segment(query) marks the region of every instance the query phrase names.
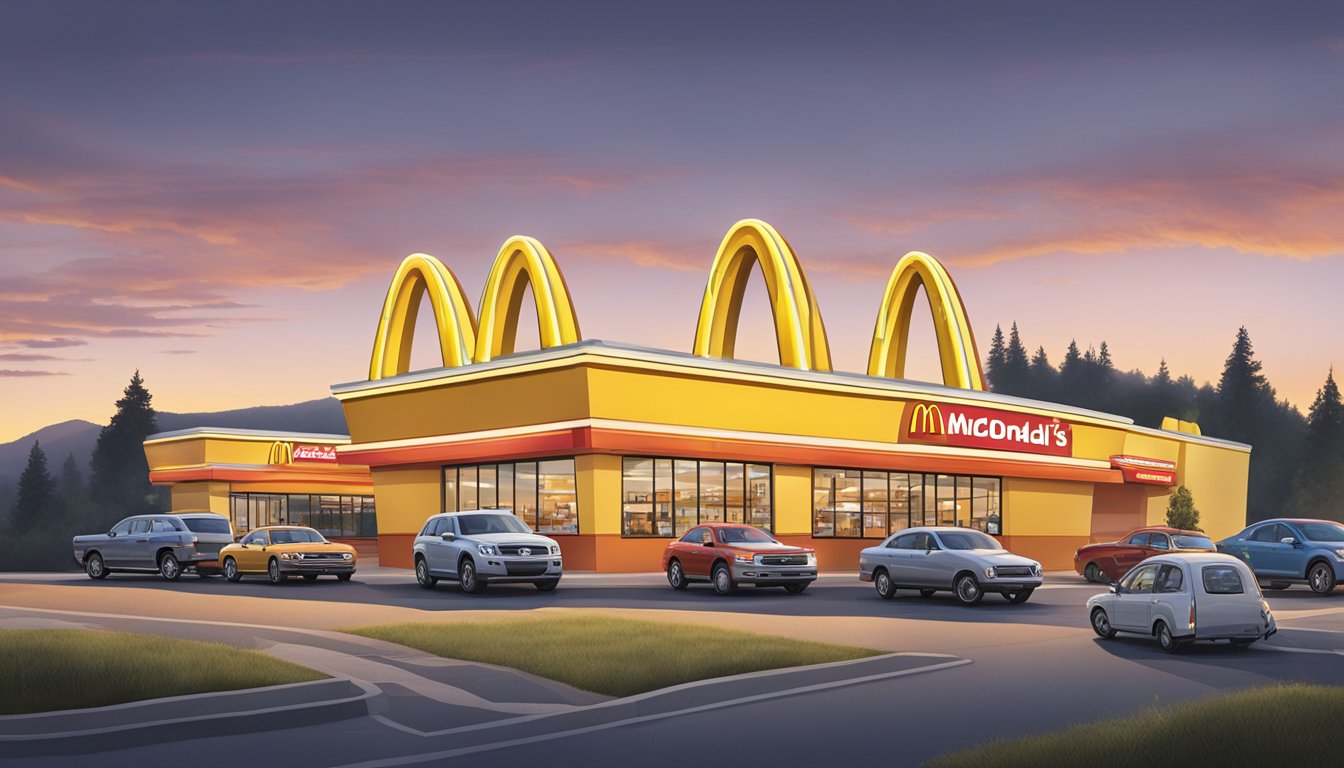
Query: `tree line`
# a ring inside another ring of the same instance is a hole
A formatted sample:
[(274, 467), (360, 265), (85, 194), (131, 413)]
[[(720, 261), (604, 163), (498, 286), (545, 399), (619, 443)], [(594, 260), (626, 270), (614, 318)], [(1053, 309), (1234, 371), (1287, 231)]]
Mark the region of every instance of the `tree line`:
[(1127, 416), (1142, 426), (1159, 427), (1165, 415), (1198, 423), (1204, 435), (1251, 444), (1247, 509), (1248, 521), (1287, 516), (1317, 518), (1344, 521), (1344, 405), (1331, 368), (1306, 416), (1280, 397), (1263, 372), (1246, 327), (1239, 328), (1217, 384), (1198, 384), (1187, 374), (1175, 379), (1163, 358), (1156, 373), (1149, 376), (1138, 370), (1122, 371), (1115, 368), (1107, 342), (1083, 351), (1071, 340), (1058, 367), (1052, 364), (1043, 345), (1030, 355), (1014, 322), (1007, 336), (996, 326), (986, 361), (986, 377), (993, 391)]
[(150, 485), (142, 441), (158, 429), (151, 396), (137, 370), (116, 405), (116, 410), (108, 425), (101, 430), (90, 462), (91, 472), (87, 483), (73, 453), (66, 456), (58, 473), (54, 473), (39, 442), (35, 440), (16, 488), (0, 489), (0, 570), (54, 570), (75, 568), (70, 540), (74, 535), (104, 531), (126, 516), (165, 510), (161, 492)]

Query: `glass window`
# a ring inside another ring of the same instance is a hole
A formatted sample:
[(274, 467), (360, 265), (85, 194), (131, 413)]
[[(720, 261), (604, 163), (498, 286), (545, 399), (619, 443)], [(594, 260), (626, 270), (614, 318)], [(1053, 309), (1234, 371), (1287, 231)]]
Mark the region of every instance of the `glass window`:
[(654, 459), (634, 458), (623, 458), (622, 482), (623, 502), (623, 534), (631, 536), (652, 536), (656, 534), (654, 522)]
[(151, 524), (151, 533), (170, 533), (178, 531), (172, 523), (165, 519), (154, 519)]
[(1171, 545), (1169, 539), (1165, 534), (1159, 533), (1152, 533), (1150, 536), (1150, 546), (1157, 549), (1166, 551), (1171, 549)]
[(514, 465), (514, 513), (535, 530), (537, 529), (538, 500), (537, 493), (537, 462), (519, 462)]
[(698, 523), (698, 462), (685, 460), (674, 460), (674, 509), (676, 534), (688, 530)]
[(145, 518), (136, 519), (131, 522), (129, 533), (132, 535), (144, 534), (149, 532), (150, 524), (150, 520)]
[(1152, 591), (1155, 582), (1158, 565), (1151, 565), (1142, 567), (1133, 572), (1125, 579), (1123, 586), (1126, 592), (1133, 593), (1148, 593)]
[(466, 514), (458, 516), (457, 521), (464, 536), (470, 536), (488, 534), (519, 533), (530, 533), (531, 529), (522, 521), (514, 515), (496, 512), (492, 513)]
[(972, 530), (964, 531), (940, 532), (937, 537), (945, 548), (951, 550), (1002, 550), (1001, 545), (993, 538), (980, 532)]
[(498, 509), (498, 494), (497, 467), (493, 465), (483, 465), (478, 467), (477, 477), (478, 491), (478, 505), (480, 509)]
[(673, 461), (669, 459), (656, 459), (655, 464), (654, 497), (654, 519), (656, 536), (665, 537), (671, 537), (673, 533), (672, 499), (674, 486), (673, 477)]
[(1322, 542), (1344, 542), (1344, 527), (1338, 524), (1325, 522), (1326, 523), (1303, 523), (1299, 524), (1303, 536), (1308, 540)]
[(1129, 545), (1140, 546), (1148, 546), (1150, 541), (1149, 534), (1145, 533), (1140, 533), (1130, 536), (1127, 542)]
[(888, 514), (889, 510), (888, 493), (888, 476), (886, 472), (864, 471), (861, 476), (862, 488), (863, 537), (884, 538), (888, 533)]
[(228, 519), (221, 516), (214, 516), (210, 517), (193, 517), (183, 518), (183, 521), (189, 530), (196, 533), (227, 534), (231, 533)]
[(319, 497), (319, 520), (320, 524), (316, 529), (324, 535), (329, 537), (340, 535), (340, 524), (341, 500), (339, 496), (331, 495), (324, 495)]
[(543, 460), (538, 463), (538, 522), (536, 530), (541, 533), (578, 533), (577, 503), (574, 459)]
[(1205, 593), (1210, 594), (1242, 594), (1244, 591), (1241, 578), (1237, 568), (1229, 565), (1215, 565), (1202, 568), (1202, 577)]
[(772, 530), (773, 526), (772, 507), (772, 482), (771, 467), (767, 465), (752, 464), (748, 466), (747, 472), (748, 494), (748, 523), (767, 530)]
[(745, 523), (745, 490), (746, 476), (744, 463), (728, 462), (725, 466), (725, 521), (735, 523)]
[(1173, 565), (1163, 565), (1159, 571), (1156, 584), (1156, 591), (1160, 593), (1179, 593), (1183, 591), (1183, 573), (1180, 567)]
[(891, 473), (889, 480), (890, 505), (889, 532), (892, 533), (910, 527), (910, 476), (905, 473)]
[(966, 476), (956, 477), (956, 495), (954, 507), (955, 524), (960, 527), (971, 527), (971, 478)]
[(923, 490), (924, 526), (938, 526), (937, 495), (936, 475), (923, 475)]
[(767, 533), (755, 528), (719, 528), (718, 533), (718, 540), (723, 544), (740, 543), (768, 543), (776, 541)]
[(261, 530), (250, 532), (242, 541), (242, 543), (250, 545), (266, 546), (268, 543), (268, 538), (267, 531)]
[(937, 525), (946, 526), (952, 526), (956, 525), (955, 508), (955, 478), (948, 475), (937, 475)]
[(120, 535), (125, 535), (129, 533), (131, 525), (133, 521), (130, 519), (126, 519), (119, 522), (109, 530), (111, 532)]
[(1217, 549), (1211, 539), (1203, 536), (1183, 535), (1179, 534), (1172, 536), (1175, 547), (1179, 549), (1199, 549), (1212, 550)]
[(704, 534), (707, 533), (707, 529), (698, 528), (694, 528), (681, 537), (680, 541), (687, 543), (701, 543), (704, 539)]
[(453, 512), (457, 511), (458, 494), (458, 472), (456, 467), (443, 467), (443, 489), (442, 512)]
[(478, 498), (479, 500), (478, 471), (477, 466), (459, 467), (459, 502), (458, 507), (459, 511), (471, 511), (479, 509)]
[(834, 506), (835, 480), (840, 471), (832, 469), (813, 469), (813, 537), (830, 537), (835, 535), (834, 520)]
[(835, 480), (835, 537), (862, 537), (862, 472), (855, 470), (838, 470)]
[(499, 464), (497, 470), (497, 508), (514, 510), (514, 464)]
[(700, 462), (699, 480), (700, 520), (704, 522), (724, 522), (724, 465), (719, 462)]
[(1276, 536), (1276, 530), (1279, 526), (1275, 524), (1269, 524), (1256, 529), (1249, 538), (1253, 541), (1264, 542), (1276, 542), (1279, 540)]

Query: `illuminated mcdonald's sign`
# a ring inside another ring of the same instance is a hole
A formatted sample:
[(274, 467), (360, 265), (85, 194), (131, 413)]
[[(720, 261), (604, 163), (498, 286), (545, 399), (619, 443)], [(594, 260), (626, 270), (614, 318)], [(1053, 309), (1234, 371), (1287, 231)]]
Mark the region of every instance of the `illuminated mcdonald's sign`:
[(1072, 456), (1072, 434), (1071, 425), (1056, 418), (958, 404), (917, 402), (907, 406), (910, 416), (902, 422), (900, 441), (968, 448), (978, 448), (1063, 456)]
[(292, 464), (294, 459), (292, 443), (283, 441), (276, 441), (271, 444), (267, 463), (273, 465), (287, 465)]

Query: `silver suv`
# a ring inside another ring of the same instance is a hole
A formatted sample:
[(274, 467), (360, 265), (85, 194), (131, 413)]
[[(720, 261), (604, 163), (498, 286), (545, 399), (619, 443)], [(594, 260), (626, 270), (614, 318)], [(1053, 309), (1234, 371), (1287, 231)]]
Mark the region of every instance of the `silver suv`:
[(218, 555), (221, 548), (234, 540), (229, 519), (212, 513), (138, 515), (123, 519), (105, 533), (75, 536), (72, 541), (74, 558), (92, 579), (102, 579), (112, 572), (158, 572), (165, 580), (176, 581), (185, 570), (193, 569), (202, 577), (218, 572)]
[(429, 518), (413, 544), (413, 557), (417, 581), (424, 588), (431, 589), (442, 579), (457, 581), (465, 593), (479, 593), (490, 582), (531, 582), (539, 591), (548, 592), (555, 589), (562, 575), (562, 559), (559, 545), (552, 539), (536, 534), (519, 518), (506, 509), (437, 514)]

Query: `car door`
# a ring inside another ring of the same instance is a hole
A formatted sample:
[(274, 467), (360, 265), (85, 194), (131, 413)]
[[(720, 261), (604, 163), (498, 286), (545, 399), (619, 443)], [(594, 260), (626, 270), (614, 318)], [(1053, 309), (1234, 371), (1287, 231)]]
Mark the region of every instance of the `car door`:
[(1112, 624), (1117, 628), (1141, 632), (1148, 632), (1153, 589), (1159, 567), (1156, 563), (1142, 566), (1132, 571), (1122, 580), (1117, 591)]
[(941, 570), (945, 567), (946, 553), (942, 551), (934, 535), (927, 532), (915, 533), (907, 563), (908, 575), (906, 581), (910, 586), (921, 587), (946, 587), (951, 585), (951, 573), (942, 578)]
[(710, 565), (715, 554), (711, 530), (707, 527), (697, 527), (682, 538), (684, 546), (679, 555), (682, 559), (684, 571), (687, 575), (696, 578), (708, 578)]
[(125, 553), (130, 546), (130, 528), (135, 518), (128, 518), (120, 521), (109, 530), (106, 540), (98, 545), (106, 566), (111, 567), (123, 565), (127, 557)]
[(911, 576), (910, 571), (910, 559), (913, 553), (914, 542), (916, 534), (908, 533), (898, 535), (889, 540), (886, 545), (876, 550), (874, 554), (875, 561), (874, 568), (880, 566), (886, 568), (891, 582), (896, 585), (904, 585)]
[(1160, 566), (1155, 580), (1148, 619), (1147, 627), (1152, 627), (1155, 620), (1159, 618), (1164, 619), (1175, 635), (1184, 634), (1184, 627), (1188, 625), (1191, 604), (1193, 597), (1186, 575), (1181, 565), (1175, 564), (1166, 564)]
[(1292, 576), (1288, 569), (1291, 558), (1295, 551), (1292, 545), (1281, 543), (1280, 539), (1288, 535), (1284, 527), (1276, 523), (1268, 523), (1253, 530), (1246, 541), (1246, 555), (1244, 559), (1257, 576)]
[(151, 526), (151, 518), (136, 518), (131, 524), (130, 530), (126, 538), (126, 547), (124, 551), (124, 567), (139, 568), (151, 568), (157, 566), (153, 561), (153, 555), (150, 530)]
[(427, 565), (433, 573), (455, 573), (456, 565), (452, 553), (452, 547), (450, 542), (443, 539), (443, 534), (448, 533), (456, 534), (452, 518), (442, 517), (434, 519), (430, 522), (424, 542), (424, 551)]
[(269, 543), (268, 532), (263, 530), (254, 530), (245, 536), (240, 542), (242, 549), (238, 551), (235, 558), (240, 571), (249, 572), (259, 572), (265, 570), (266, 566), (265, 555), (265, 548)]
[(1143, 532), (1134, 534), (1127, 538), (1124, 543), (1115, 548), (1115, 560), (1114, 571), (1119, 574), (1126, 572), (1153, 553), (1150, 544), (1150, 533)]

